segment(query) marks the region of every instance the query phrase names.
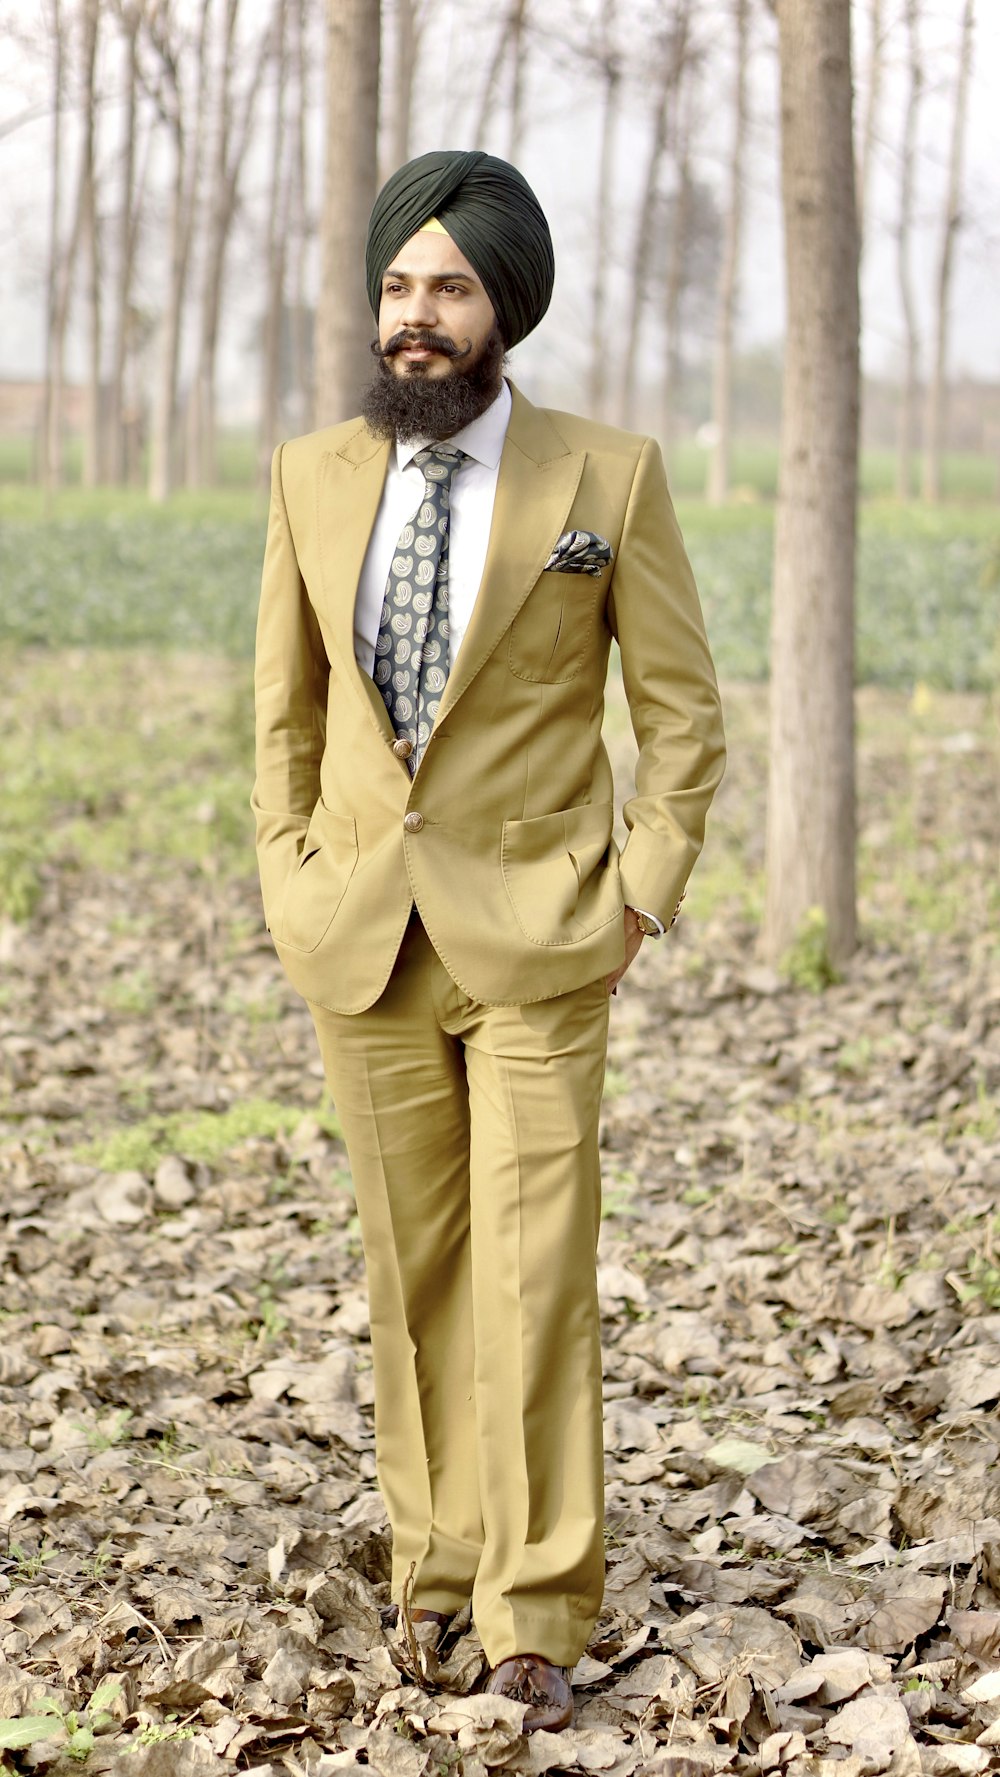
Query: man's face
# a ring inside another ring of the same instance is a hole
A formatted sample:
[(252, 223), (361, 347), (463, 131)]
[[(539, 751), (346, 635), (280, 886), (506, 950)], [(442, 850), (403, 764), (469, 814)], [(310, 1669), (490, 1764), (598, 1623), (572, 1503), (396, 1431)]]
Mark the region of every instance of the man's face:
[(378, 320), (379, 340), (385, 364), (397, 378), (422, 380), (443, 379), (468, 371), (477, 363), (496, 329), (496, 315), (480, 278), (449, 236), (433, 230), (419, 231), (403, 246), (383, 276)]

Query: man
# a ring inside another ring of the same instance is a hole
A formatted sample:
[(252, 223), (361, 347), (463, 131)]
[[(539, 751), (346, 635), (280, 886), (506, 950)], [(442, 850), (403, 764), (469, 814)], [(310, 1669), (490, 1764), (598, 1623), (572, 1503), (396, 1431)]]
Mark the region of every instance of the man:
[[(573, 1717), (569, 1679), (599, 1612), (603, 1592), (601, 1374), (595, 1256), (599, 1217), (598, 1120), (610, 995), (644, 940), (669, 925), (698, 851), (725, 755), (718, 696), (699, 606), (654, 442), (533, 406), (502, 378), (503, 357), (545, 314), (554, 277), (550, 233), (535, 196), (515, 168), (481, 153), (429, 153), (401, 168), (376, 199), (367, 246), (368, 290), (378, 324), (377, 369), (361, 417), (286, 445), (276, 453), (257, 645), (258, 768), (254, 799), (265, 914), (285, 969), (310, 1006), (352, 1168), (369, 1278), (378, 1473), (393, 1532), (393, 1594), (431, 1640), (470, 1599), (496, 1691), (526, 1702), (525, 1729), (565, 1727)], [(613, 841), (613, 779), (600, 734), (611, 638), (616, 635), (640, 754), (621, 856)]]

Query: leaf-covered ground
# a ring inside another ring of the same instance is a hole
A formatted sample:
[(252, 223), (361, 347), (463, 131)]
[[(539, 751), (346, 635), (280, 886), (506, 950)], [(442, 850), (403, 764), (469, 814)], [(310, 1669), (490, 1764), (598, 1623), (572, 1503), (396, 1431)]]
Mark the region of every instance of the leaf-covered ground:
[[(9, 1769), (188, 1777), (247, 1770), (318, 1777), (363, 1763), (390, 1777), (490, 1771), (637, 1773), (786, 1772), (795, 1777), (984, 1772), (1000, 1769), (1000, 977), (996, 723), (983, 699), (861, 694), (861, 951), (842, 982), (814, 991), (822, 960), (807, 933), (782, 977), (754, 957), (763, 827), (764, 693), (735, 687), (727, 697), (733, 760), (684, 918), (667, 944), (647, 947), (614, 1008), (604, 1128), (606, 1203), (599, 1282), (605, 1319), (608, 1579), (605, 1611), (577, 1677), (578, 1723), (567, 1735), (522, 1737), (519, 1706), (479, 1694), (479, 1644), (459, 1624), (430, 1686), (397, 1669), (383, 1623), (389, 1557), (374, 1468), (364, 1280), (349, 1175), (304, 1010), (284, 984), (262, 929), (248, 846), (246, 673), (221, 661), (12, 654), (0, 661), (0, 896), (21, 918), (0, 918), (0, 1175), (5, 1211), (0, 1304), (0, 1743)], [(624, 787), (631, 765), (619, 704), (608, 715)]]

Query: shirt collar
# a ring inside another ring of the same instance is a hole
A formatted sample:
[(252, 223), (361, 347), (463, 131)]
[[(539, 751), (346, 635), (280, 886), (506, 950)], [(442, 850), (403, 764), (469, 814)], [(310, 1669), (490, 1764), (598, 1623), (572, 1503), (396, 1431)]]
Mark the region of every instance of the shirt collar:
[[(498, 469), (512, 407), (512, 395), (507, 381), (503, 379), (500, 391), (492, 404), (475, 420), (445, 441), (441, 441), (446, 448), (456, 448), (491, 470)], [(419, 438), (396, 442), (396, 458), (398, 469), (403, 470), (408, 467), (417, 451), (428, 447), (433, 441)]]

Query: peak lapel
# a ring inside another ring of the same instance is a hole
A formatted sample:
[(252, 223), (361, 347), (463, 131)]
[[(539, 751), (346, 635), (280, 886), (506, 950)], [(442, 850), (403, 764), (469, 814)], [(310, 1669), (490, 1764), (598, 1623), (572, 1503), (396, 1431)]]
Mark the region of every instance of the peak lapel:
[(455, 666), (447, 681), (435, 729), (439, 727), (489, 657), (541, 575), (553, 545), (562, 532), (584, 468), (585, 452), (571, 453), (550, 420), (514, 389), (514, 402), (501, 460), (487, 556), (475, 606)]
[(324, 593), (334, 635), (348, 682), (352, 684), (382, 731), (392, 734), (386, 709), (369, 676), (358, 667), (354, 651), (354, 616), (357, 588), (382, 492), (390, 453), (390, 443), (376, 439), (361, 425), (338, 451), (326, 451), (322, 456), (317, 481), (317, 534), (320, 544)]

